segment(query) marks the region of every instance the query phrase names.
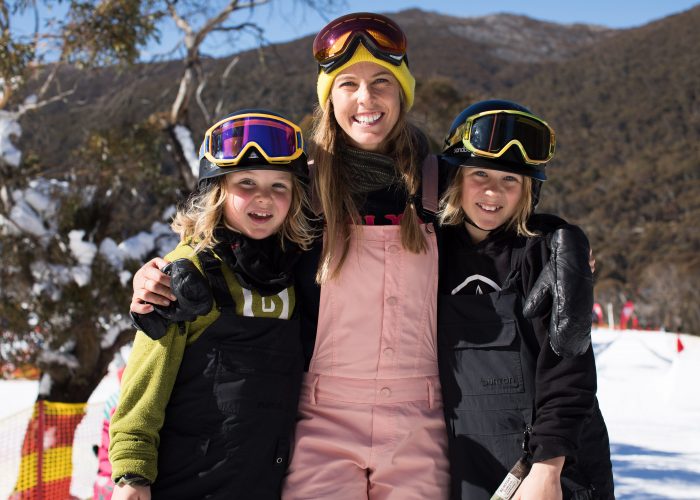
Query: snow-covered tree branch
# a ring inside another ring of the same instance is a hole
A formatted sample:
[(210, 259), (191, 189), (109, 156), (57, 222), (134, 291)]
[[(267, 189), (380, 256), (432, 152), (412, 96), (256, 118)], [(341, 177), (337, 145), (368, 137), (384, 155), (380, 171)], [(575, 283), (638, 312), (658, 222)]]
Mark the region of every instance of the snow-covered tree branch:
[[(0, 3), (0, 176), (0, 259), (0, 334), (2, 338), (0, 364), (4, 368), (28, 363), (42, 371), (42, 397), (54, 401), (85, 402), (102, 377), (115, 352), (134, 336), (128, 313), (132, 273), (148, 258), (168, 252), (178, 242), (168, 225), (175, 204), (189, 190), (197, 176), (198, 164), (190, 125), (193, 113), (200, 113), (207, 121), (222, 108), (220, 97), (208, 102), (202, 94), (208, 79), (202, 67), (202, 47), (212, 34), (223, 35), (233, 54), (242, 35), (251, 35), (262, 44), (266, 27), (251, 21), (252, 10), (275, 0), (88, 0), (20, 0)], [(55, 158), (43, 158), (22, 150), (23, 129), (37, 111), (69, 102), (80, 107), (82, 101), (73, 97), (93, 90), (84, 88), (87, 72), (126, 71), (142, 59), (142, 49), (158, 40), (162, 29), (173, 22), (181, 35), (175, 46), (184, 47), (181, 73), (167, 92), (170, 103), (152, 110), (150, 117), (135, 123), (116, 123), (84, 134), (79, 150), (64, 151), (70, 155), (69, 167), (56, 168)], [(34, 28), (31, 33), (21, 32), (13, 24), (16, 14), (34, 14)], [(320, 9), (333, 4), (334, 0), (297, 0), (303, 8)], [(226, 79), (237, 65), (234, 57), (221, 78)]]

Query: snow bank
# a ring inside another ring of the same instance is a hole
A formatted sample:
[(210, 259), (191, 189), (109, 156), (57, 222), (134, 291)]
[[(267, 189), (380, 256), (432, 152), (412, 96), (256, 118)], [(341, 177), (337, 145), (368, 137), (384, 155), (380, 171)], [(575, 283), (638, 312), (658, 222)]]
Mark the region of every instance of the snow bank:
[[(617, 499), (700, 499), (700, 390), (697, 382), (700, 376), (700, 337), (658, 332), (599, 330), (592, 333), (598, 371), (598, 399), (609, 430)], [(676, 346), (679, 338), (685, 348), (679, 353)]]
[(0, 110), (0, 158), (7, 164), (13, 167), (18, 167), (21, 160), (21, 153), (14, 145), (11, 140), (12, 136), (20, 137), (21, 133), (21, 128), (17, 120), (19, 115), (16, 113)]
[(199, 174), (199, 159), (197, 155), (197, 150), (195, 147), (190, 130), (182, 125), (176, 125), (174, 128), (174, 132), (192, 172), (195, 178), (197, 178)]

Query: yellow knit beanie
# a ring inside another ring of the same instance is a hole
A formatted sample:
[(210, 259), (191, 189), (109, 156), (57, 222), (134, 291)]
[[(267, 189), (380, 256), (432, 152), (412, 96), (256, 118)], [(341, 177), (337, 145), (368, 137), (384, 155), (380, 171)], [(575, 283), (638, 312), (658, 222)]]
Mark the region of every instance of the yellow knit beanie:
[(374, 56), (360, 43), (352, 57), (344, 64), (329, 73), (322, 71), (319, 72), (317, 84), (317, 93), (320, 105), (324, 110), (331, 91), (332, 86), (335, 79), (338, 74), (345, 69), (357, 63), (364, 62), (372, 62), (385, 68), (393, 74), (401, 86), (406, 100), (406, 111), (412, 107), (414, 101), (415, 85), (415, 80), (408, 68), (404, 59), (399, 67)]

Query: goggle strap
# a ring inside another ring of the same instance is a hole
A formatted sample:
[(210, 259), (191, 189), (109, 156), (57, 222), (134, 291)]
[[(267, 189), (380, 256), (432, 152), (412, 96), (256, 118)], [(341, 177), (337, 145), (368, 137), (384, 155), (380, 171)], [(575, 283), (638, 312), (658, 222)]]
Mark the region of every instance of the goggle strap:
[(359, 32), (352, 35), (352, 40), (341, 53), (319, 64), (319, 70), (328, 73), (332, 72), (336, 68), (341, 66), (351, 59), (358, 47), (360, 43), (375, 57), (399, 67), (404, 60), (408, 68), (408, 59), (406, 53), (399, 58), (379, 49), (370, 36), (363, 32)]

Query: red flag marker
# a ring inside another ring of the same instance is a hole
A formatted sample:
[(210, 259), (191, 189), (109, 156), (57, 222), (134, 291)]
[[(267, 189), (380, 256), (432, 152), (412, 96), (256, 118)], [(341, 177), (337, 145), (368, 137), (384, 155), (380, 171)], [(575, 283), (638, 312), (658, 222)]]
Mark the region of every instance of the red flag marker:
[(677, 338), (676, 345), (677, 353), (679, 353), (683, 351), (684, 349), (684, 345), (682, 342), (680, 335), (678, 335)]

